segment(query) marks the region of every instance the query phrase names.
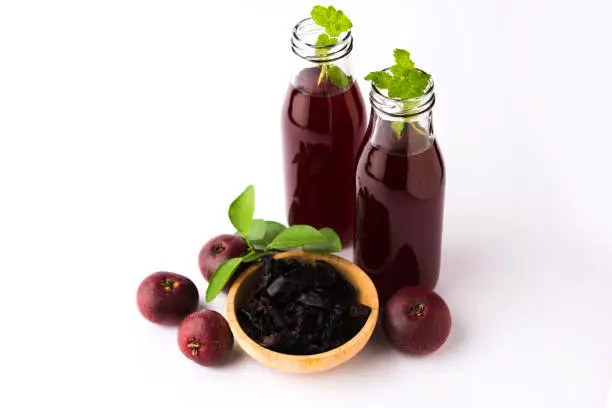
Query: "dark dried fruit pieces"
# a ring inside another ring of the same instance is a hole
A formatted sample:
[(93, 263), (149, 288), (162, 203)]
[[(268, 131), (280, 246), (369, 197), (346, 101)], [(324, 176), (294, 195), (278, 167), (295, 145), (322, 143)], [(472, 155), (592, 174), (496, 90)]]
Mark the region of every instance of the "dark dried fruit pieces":
[(224, 363), (228, 358), (232, 350), (234, 340), (228, 323), (222, 315), (212, 310), (202, 310), (187, 316), (181, 324), (178, 333), (178, 343), (181, 350), (184, 355), (191, 360), (201, 365), (208, 366), (215, 366)]
[(383, 322), (383, 328), (391, 344), (397, 349), (407, 354), (421, 355), (430, 353), (438, 349), (447, 340), (451, 326), (451, 316), (448, 306), (440, 296), (426, 288), (418, 286), (407, 286), (396, 292), (389, 300), (386, 305)]
[(275, 259), (268, 257), (262, 259), (263, 265), (260, 279), (251, 297), (237, 311), (238, 321), (247, 335), (264, 347), (283, 353), (301, 355), (321, 353), (340, 346), (355, 336), (364, 325), (371, 311), (369, 307), (360, 304), (356, 301), (355, 290), (334, 267), (324, 261), (318, 261), (314, 264), (304, 264), (294, 259)]
[(137, 292), (137, 306), (142, 315), (151, 322), (168, 325), (178, 324), (188, 315), (197, 309), (199, 301), (199, 296), (197, 288), (189, 278), (179, 274), (168, 272), (158, 272), (150, 275), (142, 281)]

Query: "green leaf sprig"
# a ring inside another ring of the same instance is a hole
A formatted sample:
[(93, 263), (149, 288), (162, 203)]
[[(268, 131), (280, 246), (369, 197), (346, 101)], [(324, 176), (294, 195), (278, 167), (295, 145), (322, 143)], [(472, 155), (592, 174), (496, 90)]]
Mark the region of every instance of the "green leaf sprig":
[[(321, 33), (318, 37), (315, 46), (322, 47), (329, 47), (337, 44), (339, 36), (344, 32), (352, 28), (352, 22), (341, 10), (337, 10), (332, 6), (327, 7), (321, 6), (314, 6), (311, 12), (311, 17), (316, 24), (325, 29), (325, 33)], [(336, 86), (340, 88), (346, 88), (351, 82), (351, 78), (337, 66), (332, 64), (323, 63), (321, 69), (317, 85), (318, 87), (325, 77), (329, 76), (330, 81)], [(320, 48), (316, 50), (316, 55), (327, 55), (327, 48)]]
[[(394, 52), (395, 65), (389, 67), (392, 75), (385, 71), (378, 71), (370, 72), (365, 78), (373, 83), (378, 88), (387, 90), (389, 98), (400, 99), (409, 99), (421, 96), (427, 88), (431, 76), (415, 68), (415, 64), (412, 60), (409, 51), (402, 49), (395, 49)], [(396, 133), (399, 140), (404, 128), (404, 122), (397, 122), (395, 121), (390, 124), (392, 128)], [(415, 125), (413, 121), (406, 119), (405, 122), (407, 122), (420, 134), (425, 135), (424, 131)], [(409, 110), (412, 107), (411, 102), (405, 102), (404, 107)]]
[(330, 228), (322, 228), (318, 230), (308, 225), (296, 225), (289, 227), (277, 222), (253, 218), (255, 206), (255, 191), (253, 186), (249, 185), (231, 204), (228, 211), (230, 221), (237, 231), (245, 240), (248, 246), (247, 252), (240, 257), (230, 259), (221, 264), (213, 274), (210, 280), (206, 293), (206, 301), (210, 302), (219, 294), (241, 264), (251, 263), (262, 257), (295, 248), (300, 248), (304, 251), (326, 253), (339, 252), (342, 247), (340, 239), (336, 233)]

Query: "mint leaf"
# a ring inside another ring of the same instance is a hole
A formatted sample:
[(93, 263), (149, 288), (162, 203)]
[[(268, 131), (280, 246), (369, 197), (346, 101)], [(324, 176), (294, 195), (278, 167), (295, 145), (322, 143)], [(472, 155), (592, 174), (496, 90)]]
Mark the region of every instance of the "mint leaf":
[(337, 37), (342, 33), (349, 30), (352, 26), (352, 22), (343, 12), (339, 10), (335, 14), (331, 23), (326, 28), (326, 32), (332, 36)]
[(250, 184), (231, 204), (229, 208), (228, 215), (231, 222), (238, 232), (246, 236), (251, 226), (253, 214), (254, 214), (255, 196), (254, 187)]
[(376, 87), (380, 89), (387, 89), (393, 77), (389, 73), (382, 71), (376, 71), (368, 74), (365, 78), (365, 80), (369, 80), (373, 82)]
[(341, 240), (334, 230), (330, 228), (323, 228), (318, 231), (325, 237), (325, 240), (320, 243), (316, 244), (304, 245), (302, 248), (303, 250), (313, 252), (319, 252), (328, 253), (339, 252), (342, 248)]
[(388, 95), (390, 98), (403, 99), (408, 99), (417, 97), (423, 95), (425, 89), (426, 89), (429, 82), (430, 75), (414, 69), (409, 71), (407, 76), (402, 77), (394, 76), (389, 86)]
[(399, 77), (407, 77), (412, 70), (413, 69), (402, 65), (397, 64), (390, 67), (390, 71), (392, 72), (394, 76)]
[(413, 68), (410, 72), (408, 76), (407, 75), (408, 80), (414, 84), (415, 94), (414, 96), (418, 96), (422, 95), (427, 88), (431, 77), (431, 75)]
[(314, 6), (311, 12), (311, 16), (314, 22), (325, 29), (326, 33), (333, 37), (338, 37), (341, 33), (349, 30), (352, 26), (352, 21), (340, 10), (336, 10), (332, 5), (326, 8), (322, 6)]
[(245, 238), (250, 242), (259, 240), (263, 238), (266, 232), (267, 225), (265, 220), (258, 219), (253, 219), (249, 230)]
[(388, 94), (389, 98), (402, 99), (411, 99), (423, 95), (429, 83), (430, 75), (415, 68), (415, 64), (412, 60), (408, 51), (401, 49), (394, 49), (394, 56), (396, 64), (390, 67), (391, 75), (384, 71), (378, 71), (372, 72), (364, 79), (372, 81), (375, 86), (381, 89), (388, 89)]
[(392, 121), (391, 123), (391, 127), (396, 134), (398, 139), (402, 138), (401, 137), (401, 135), (404, 129), (404, 122), (398, 121)]
[(411, 58), (410, 54), (407, 50), (401, 49), (395, 49), (394, 52), (394, 56), (396, 63), (397, 64), (401, 66), (405, 67), (409, 69), (414, 68), (415, 65)]
[[(331, 37), (326, 33), (321, 33), (318, 37), (315, 46), (325, 47), (329, 47), (334, 45), (337, 44), (338, 40), (337, 38)], [(315, 50), (315, 54), (318, 55), (326, 55), (328, 52), (328, 48), (321, 48)]]
[(329, 20), (328, 13), (328, 9), (322, 6), (314, 6), (312, 10), (311, 11), (311, 16), (314, 22), (318, 25), (322, 27), (326, 27), (328, 24)]
[(281, 250), (299, 247), (307, 245), (322, 243), (326, 239), (324, 235), (313, 227), (306, 225), (294, 225), (280, 232), (275, 238), (267, 247), (266, 249), (277, 249)]
[(318, 37), (315, 46), (330, 46), (335, 44), (339, 41), (338, 40), (337, 38), (331, 37), (326, 33), (321, 33)]
[(207, 288), (206, 293), (206, 302), (210, 302), (218, 295), (229, 280), (232, 276), (241, 262), (242, 262), (243, 258), (231, 258), (220, 265), (213, 274)]
[(407, 99), (412, 92), (412, 87), (409, 81), (402, 77), (396, 77), (394, 76), (390, 84), (388, 91), (388, 95), (390, 98), (403, 99)]
[(244, 263), (248, 263), (253, 262), (259, 259), (264, 256), (273, 254), (273, 252), (265, 251), (252, 251), (244, 257), (243, 256), (242, 262)]
[(350, 84), (351, 81), (349, 76), (344, 73), (338, 66), (334, 65), (330, 65), (327, 73), (331, 81), (336, 87), (341, 88), (347, 88)]

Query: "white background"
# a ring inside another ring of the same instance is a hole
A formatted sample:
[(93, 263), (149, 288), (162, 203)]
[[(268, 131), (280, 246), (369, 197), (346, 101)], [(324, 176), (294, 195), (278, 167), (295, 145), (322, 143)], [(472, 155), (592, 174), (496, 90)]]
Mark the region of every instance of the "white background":
[[(199, 247), (216, 234), (233, 231), (225, 216), (228, 203), (250, 182), (257, 186), (257, 216), (284, 221), (283, 183), (280, 151), (280, 109), (289, 77), (289, 38), (293, 24), (308, 15), (313, 1), (51, 1), (5, 0), (0, 2), (0, 295), (3, 328), (0, 337), (2, 407), (55, 406), (221, 407), (233, 402), (252, 407), (394, 406), (465, 407), (604, 407), (612, 377), (612, 187), (611, 76), (612, 4), (607, 0), (423, 1), (334, 1), (354, 20), (354, 71), (358, 77), (390, 64), (393, 47), (409, 48), (418, 65), (433, 73), (438, 94), (434, 120), (448, 170), (443, 266), (437, 291), (448, 301), (455, 321), (448, 343), (438, 352), (425, 358), (409, 358), (391, 350), (380, 332), (357, 358), (329, 373), (313, 376), (286, 375), (261, 367), (236, 348), (230, 364), (218, 370), (197, 366), (182, 356), (176, 344), (176, 328), (161, 328), (142, 319), (135, 306), (135, 291), (142, 277), (162, 269), (191, 276), (203, 294), (206, 286), (196, 266)], [(222, 296), (209, 307), (224, 311)]]

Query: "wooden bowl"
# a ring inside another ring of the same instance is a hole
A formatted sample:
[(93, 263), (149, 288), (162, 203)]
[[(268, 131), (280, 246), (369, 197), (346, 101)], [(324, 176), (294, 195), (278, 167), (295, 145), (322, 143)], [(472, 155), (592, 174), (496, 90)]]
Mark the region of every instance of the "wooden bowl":
[(293, 258), (303, 261), (323, 260), (334, 266), (356, 289), (358, 301), (371, 308), (371, 313), (364, 326), (351, 340), (336, 348), (323, 353), (308, 355), (292, 355), (280, 353), (264, 348), (251, 339), (242, 329), (237, 319), (236, 312), (236, 306), (246, 299), (257, 281), (260, 264), (255, 264), (244, 271), (231, 287), (227, 299), (227, 313), (228, 321), (236, 341), (245, 352), (262, 364), (282, 371), (296, 373), (309, 373), (325, 371), (333, 368), (347, 361), (353, 357), (365, 346), (372, 334), (378, 317), (379, 307), (377, 292), (373, 283), (366, 273), (353, 263), (334, 255), (309, 253), (301, 251), (290, 251), (276, 254), (275, 259)]

